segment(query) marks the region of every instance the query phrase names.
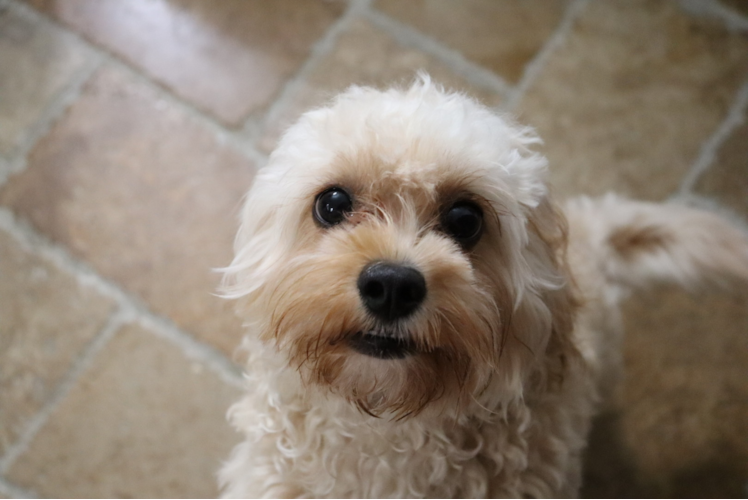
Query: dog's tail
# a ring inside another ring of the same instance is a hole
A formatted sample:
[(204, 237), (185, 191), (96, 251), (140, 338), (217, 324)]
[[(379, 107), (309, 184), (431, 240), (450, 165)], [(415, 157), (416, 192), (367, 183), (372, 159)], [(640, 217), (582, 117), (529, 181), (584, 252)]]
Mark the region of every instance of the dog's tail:
[(593, 246), (588, 249), (595, 255), (590, 255), (610, 283), (625, 288), (640, 288), (654, 282), (675, 282), (691, 289), (702, 284), (732, 285), (748, 282), (748, 234), (722, 217), (711, 212), (673, 203), (659, 204), (627, 200), (613, 194), (597, 199), (581, 198), (570, 201), (567, 207), (571, 230), (584, 232), (583, 239)]

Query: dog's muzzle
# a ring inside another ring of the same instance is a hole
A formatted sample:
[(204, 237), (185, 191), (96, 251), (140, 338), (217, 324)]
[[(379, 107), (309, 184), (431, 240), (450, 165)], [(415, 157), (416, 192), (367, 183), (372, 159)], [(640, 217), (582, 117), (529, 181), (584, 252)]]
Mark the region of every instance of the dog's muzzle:
[(380, 359), (401, 359), (416, 353), (415, 344), (408, 339), (394, 336), (386, 333), (358, 332), (348, 340), (350, 346), (356, 351), (362, 354)]
[(390, 327), (396, 322), (413, 314), (423, 302), (427, 292), (425, 279), (419, 271), (411, 267), (393, 263), (376, 262), (365, 267), (359, 276), (357, 284), (361, 301), (369, 312), (377, 319), (389, 327), (376, 332), (359, 332), (350, 339), (351, 347), (363, 354), (382, 359), (400, 359), (416, 352), (414, 344), (407, 335), (397, 334), (397, 329)]

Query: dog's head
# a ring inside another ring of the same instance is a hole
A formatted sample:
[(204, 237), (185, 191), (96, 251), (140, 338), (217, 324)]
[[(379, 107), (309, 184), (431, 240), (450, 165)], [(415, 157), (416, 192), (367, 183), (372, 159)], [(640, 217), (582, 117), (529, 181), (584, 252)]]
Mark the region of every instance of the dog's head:
[(307, 383), (320, 385), (372, 414), (405, 417), (432, 408), (441, 412), (463, 409), (471, 404), (496, 407), (499, 402), (520, 395), (527, 377), (553, 342), (568, 332), (572, 306), (561, 261), (565, 235), (563, 220), (550, 202), (544, 181), (545, 159), (528, 148), (537, 141), (529, 130), (514, 126), (465, 95), (444, 92), (424, 78), (407, 90), (379, 91), (355, 86), (335, 99), (330, 106), (307, 113), (284, 136), (266, 166), (257, 175), (244, 209), (233, 262), (226, 272), (226, 296), (241, 299), (241, 312), (252, 334), (282, 352)]

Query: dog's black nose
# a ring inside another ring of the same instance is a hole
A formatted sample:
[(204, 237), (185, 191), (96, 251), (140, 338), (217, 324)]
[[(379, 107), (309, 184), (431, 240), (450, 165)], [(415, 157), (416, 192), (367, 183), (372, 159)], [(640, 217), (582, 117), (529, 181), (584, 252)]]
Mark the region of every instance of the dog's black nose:
[(358, 289), (363, 303), (370, 312), (379, 318), (388, 321), (392, 321), (409, 316), (422, 303), (426, 295), (426, 285), (423, 275), (417, 270), (411, 267), (391, 263), (377, 262), (366, 267), (361, 273), (358, 280)]

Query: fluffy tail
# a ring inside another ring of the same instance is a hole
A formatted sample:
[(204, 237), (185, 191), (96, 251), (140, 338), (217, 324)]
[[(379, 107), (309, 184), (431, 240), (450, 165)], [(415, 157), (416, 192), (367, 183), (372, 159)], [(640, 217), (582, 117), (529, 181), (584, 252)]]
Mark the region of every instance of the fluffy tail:
[(734, 224), (711, 212), (672, 203), (659, 204), (627, 200), (613, 195), (597, 199), (582, 198), (571, 201), (567, 207), (572, 231), (580, 231), (593, 247), (594, 259), (610, 283), (629, 288), (639, 288), (657, 281), (675, 282), (690, 288), (703, 284), (731, 285), (748, 282), (748, 235)]

